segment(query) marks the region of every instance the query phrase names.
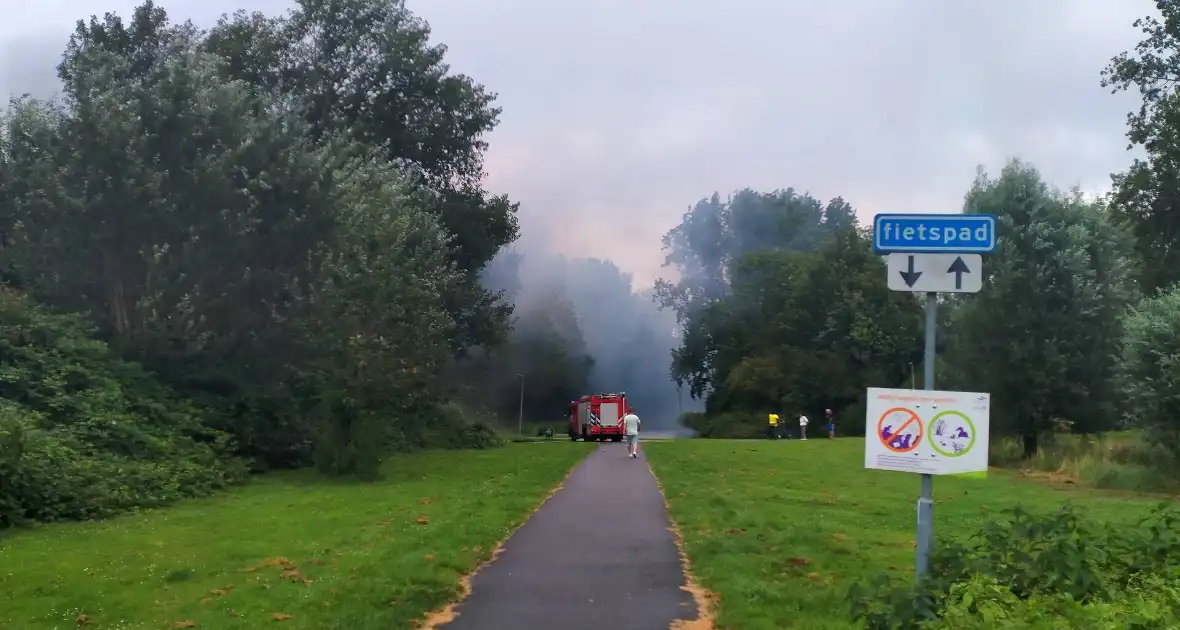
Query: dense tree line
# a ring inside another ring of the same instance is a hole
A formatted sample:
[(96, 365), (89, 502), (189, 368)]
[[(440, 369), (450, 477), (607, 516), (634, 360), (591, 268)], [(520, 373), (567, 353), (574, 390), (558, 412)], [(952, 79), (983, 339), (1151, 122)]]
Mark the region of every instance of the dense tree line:
[[(485, 137), (498, 121), (494, 95), (470, 77), (451, 72), (426, 23), (407, 11), (402, 0), (302, 0), (285, 16), (238, 12), (207, 30), (171, 21), (163, 8), (148, 0), (125, 19), (113, 14), (79, 21), (58, 66), (61, 93), (49, 100), (18, 96), (0, 115), (0, 282), (0, 528), (23, 520), (90, 517), (206, 493), (243, 479), (245, 470), (315, 465), (327, 473), (371, 476), (387, 454), (423, 447), (486, 447), (499, 443), (494, 425), (509, 426), (523, 410), (530, 420), (559, 422), (567, 401), (590, 388), (621, 390), (645, 379), (666, 382), (672, 327), (620, 269), (605, 261), (554, 257), (521, 265), (515, 202), (483, 188)], [(542, 278), (527, 269), (549, 268)]]
[[(485, 135), (498, 121), (494, 95), (469, 77), (451, 73), (427, 26), (396, 0), (305, 0), (284, 17), (239, 12), (206, 31), (169, 21), (164, 9), (146, 1), (125, 21), (114, 14), (79, 22), (58, 67), (62, 93), (53, 99), (15, 98), (0, 118), (0, 261), (5, 305), (0, 464), (0, 522), (97, 514), (207, 491), (241, 477), (231, 460), (239, 456), (259, 467), (317, 465), (327, 472), (371, 475), (382, 456), (403, 448), (492, 445), (497, 439), (455, 404), (447, 369), (474, 350), (503, 344), (511, 335), (512, 303), (480, 282), (481, 271), (518, 233), (514, 202), (482, 188)], [(87, 486), (87, 475), (126, 470), (125, 487)], [(92, 461), (86, 475), (52, 471), (72, 453)], [(71, 395), (97, 397), (85, 406), (62, 402)], [(126, 360), (149, 372), (127, 371)], [(210, 466), (211, 452), (226, 463)]]
[(339, 466), (351, 469), (355, 426), (396, 416), (400, 440), (420, 440), (426, 411), (440, 399), (434, 385), (449, 356), (505, 335), (509, 307), (478, 285), (475, 275), (516, 232), (513, 205), (480, 189), (482, 134), (491, 129), (498, 113), (484, 89), (466, 77), (447, 75), (441, 48), (427, 43), (428, 28), (397, 3), (312, 0), (280, 19), (240, 13), (207, 32), (169, 22), (163, 9), (145, 2), (126, 25), (114, 14), (78, 25), (58, 69), (64, 91), (59, 101), (16, 100), (6, 116), (3, 263), (12, 284), (55, 308), (89, 313), (112, 344), (186, 393), (214, 407), (245, 450), (272, 465), (293, 465), (307, 459), (317, 430), (333, 436)]
[[(863, 396), (867, 386), (908, 387), (922, 370), (922, 296), (888, 290), (884, 259), (872, 252), (870, 230), (858, 225), (851, 211), (839, 198), (828, 204), (789, 191), (764, 195), (740, 190), (727, 204), (714, 197), (696, 204), (664, 241), (681, 280), (660, 283), (661, 297), (679, 314), (685, 333), (673, 359), (672, 376), (707, 401), (707, 413), (689, 419), (705, 436), (757, 435), (768, 411), (819, 416), (826, 407), (835, 410), (844, 434), (863, 432)], [(1033, 167), (1016, 160), (993, 179), (981, 172), (967, 196), (962, 211), (992, 213), (999, 218), (997, 252), (984, 260), (985, 289), (977, 295), (940, 295), (940, 339), (936, 380), (940, 388), (992, 392), (996, 408), (993, 431), (1023, 437), (1028, 454), (1037, 451), (1038, 437), (1065, 419), (1078, 431), (1101, 431), (1121, 426), (1128, 399), (1119, 377), (1124, 328), (1141, 296), (1137, 280), (1140, 267), (1129, 223), (1105, 203), (1051, 188)], [(762, 243), (749, 248), (741, 229), (753, 229)], [(745, 214), (778, 213), (778, 219), (754, 221)], [(767, 238), (780, 238), (779, 245), (767, 244)]]
[(920, 305), (912, 296), (889, 291), (884, 282), (883, 262), (871, 252), (870, 233), (858, 224), (852, 207), (839, 197), (825, 204), (809, 195), (790, 189), (766, 194), (743, 189), (724, 202), (716, 195), (696, 203), (664, 238), (668, 264), (678, 271), (678, 282), (658, 281), (656, 289), (663, 304), (676, 312), (684, 330), (679, 349), (674, 352), (671, 373), (677, 381), (688, 385), (692, 395), (706, 397), (706, 414), (692, 416), (689, 424), (706, 436), (752, 436), (761, 432), (766, 412), (816, 414), (826, 408), (845, 410), (857, 405), (866, 382), (901, 383), (911, 363), (920, 359)]
[[(1087, 433), (1136, 425), (1180, 455), (1180, 220), (1174, 209), (1180, 201), (1180, 94), (1180, 2), (1159, 0), (1161, 17), (1137, 21), (1146, 38), (1134, 51), (1117, 56), (1102, 74), (1102, 82), (1116, 90), (1139, 89), (1144, 107), (1128, 116), (1130, 143), (1147, 153), (1125, 173), (1113, 175), (1114, 191), (1103, 200), (1052, 188), (1030, 164), (1014, 159), (994, 179), (981, 172), (967, 194), (962, 211), (995, 213), (999, 219), (997, 252), (984, 258), (984, 289), (980, 294), (940, 296), (938, 387), (993, 393), (993, 433), (1021, 437), (1027, 455), (1037, 452), (1041, 437), (1057, 426)], [(791, 190), (766, 194), (742, 190), (725, 202), (715, 195), (696, 204), (663, 239), (668, 261), (680, 280), (660, 282), (657, 288), (665, 306), (674, 308), (685, 331), (674, 357), (671, 375), (707, 401), (707, 412), (687, 419), (706, 435), (754, 435), (769, 411), (820, 414), (825, 407), (835, 409), (844, 433), (863, 433), (863, 393), (866, 386), (909, 387), (912, 371), (922, 374), (920, 297), (887, 291), (884, 260), (872, 254), (869, 235), (840, 198), (826, 204)]]
[[(843, 432), (859, 432), (865, 386), (901, 386), (921, 370), (921, 304), (914, 296), (887, 290), (883, 263), (846, 200), (822, 201), (793, 189), (714, 195), (693, 205), (662, 241), (676, 278), (643, 291), (610, 262), (517, 252), (516, 203), (483, 187), (483, 155), (499, 114), (494, 95), (472, 78), (451, 72), (427, 25), (397, 0), (300, 0), (288, 15), (237, 12), (207, 30), (176, 22), (149, 0), (125, 20), (112, 14), (79, 22), (58, 66), (62, 92), (54, 99), (15, 98), (0, 116), (0, 526), (24, 520), (89, 517), (206, 493), (242, 479), (246, 470), (314, 465), (333, 474), (373, 475), (381, 459), (396, 451), (430, 446), (483, 448), (499, 441), (485, 423), (526, 412), (530, 420), (559, 420), (567, 399), (590, 389), (629, 389), (638, 406), (664, 413), (678, 385), (707, 405), (689, 423), (705, 435), (749, 435), (770, 409), (789, 414), (836, 409)], [(995, 179), (980, 173), (962, 208), (1000, 216), (999, 251), (987, 259), (983, 293), (940, 299), (939, 387), (991, 391), (996, 397), (996, 431), (1022, 437), (1029, 454), (1052, 426), (1093, 432), (1135, 423), (1180, 453), (1180, 296), (1180, 219), (1171, 211), (1180, 194), (1175, 83), (1180, 77), (1180, 2), (1159, 1), (1163, 19), (1140, 21), (1146, 39), (1136, 50), (1113, 60), (1101, 79), (1114, 89), (1140, 89), (1144, 107), (1129, 117), (1129, 141), (1145, 150), (1103, 200), (1054, 189), (1029, 165), (1014, 160)]]

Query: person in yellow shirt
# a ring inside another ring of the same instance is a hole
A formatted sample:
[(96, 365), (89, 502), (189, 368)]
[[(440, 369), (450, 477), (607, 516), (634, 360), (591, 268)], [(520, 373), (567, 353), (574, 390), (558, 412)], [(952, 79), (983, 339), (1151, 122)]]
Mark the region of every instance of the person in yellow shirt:
[(767, 439), (775, 439), (778, 435), (779, 416), (774, 413), (770, 413), (768, 416)]

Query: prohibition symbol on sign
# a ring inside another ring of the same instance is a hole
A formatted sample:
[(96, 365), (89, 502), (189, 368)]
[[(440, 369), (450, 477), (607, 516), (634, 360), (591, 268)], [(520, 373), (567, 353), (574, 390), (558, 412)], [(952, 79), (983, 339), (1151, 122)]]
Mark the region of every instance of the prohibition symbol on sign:
[(892, 452), (899, 453), (907, 453), (916, 449), (921, 442), (924, 432), (921, 420), (915, 412), (907, 408), (897, 407), (887, 410), (878, 420), (877, 435), (883, 445)]
[(960, 457), (970, 452), (975, 443), (976, 437), (976, 430), (974, 424), (967, 415), (955, 410), (947, 410), (939, 413), (933, 417), (930, 423), (931, 430), (927, 437), (932, 448), (939, 454), (946, 457)]

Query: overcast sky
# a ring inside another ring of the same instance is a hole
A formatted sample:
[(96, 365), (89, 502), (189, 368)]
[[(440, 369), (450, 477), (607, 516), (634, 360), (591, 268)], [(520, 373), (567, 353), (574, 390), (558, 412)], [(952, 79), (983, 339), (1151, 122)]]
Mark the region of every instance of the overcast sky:
[[(488, 156), (489, 188), (520, 200), (524, 229), (570, 253), (611, 258), (645, 284), (660, 273), (660, 237), (694, 201), (715, 191), (795, 187), (825, 199), (843, 195), (867, 221), (877, 212), (938, 212), (958, 210), (978, 164), (995, 172), (1009, 156), (1024, 157), (1060, 188), (1106, 189), (1110, 173), (1127, 167), (1123, 118), (1136, 98), (1111, 95), (1099, 86), (1099, 72), (1111, 56), (1134, 45), (1140, 37), (1130, 22), (1155, 10), (1150, 0), (601, 0), (591, 3), (556, 0), (408, 0), (412, 9), (432, 24), (437, 40), (449, 45), (452, 68), (471, 75), (499, 94), (504, 113)], [(0, 26), (0, 92), (53, 90), (53, 68), (76, 18), (112, 10), (127, 16), (136, 3), (128, 0), (8, 0)], [(210, 26), (219, 14), (241, 7), (279, 13), (289, 6), (280, 0), (163, 0), (173, 18)]]

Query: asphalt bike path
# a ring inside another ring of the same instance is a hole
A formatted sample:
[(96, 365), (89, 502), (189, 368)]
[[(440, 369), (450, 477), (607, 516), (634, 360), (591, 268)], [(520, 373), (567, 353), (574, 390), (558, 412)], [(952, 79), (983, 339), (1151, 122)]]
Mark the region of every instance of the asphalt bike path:
[(672, 534), (661, 493), (640, 449), (639, 457), (631, 460), (623, 443), (603, 443), (574, 469), (564, 484), (505, 544), (500, 556), (473, 576), (470, 595), (454, 608), (455, 620), (438, 626), (438, 630), (667, 630), (675, 620), (691, 621), (697, 618), (696, 602), (686, 589), (681, 559)]

